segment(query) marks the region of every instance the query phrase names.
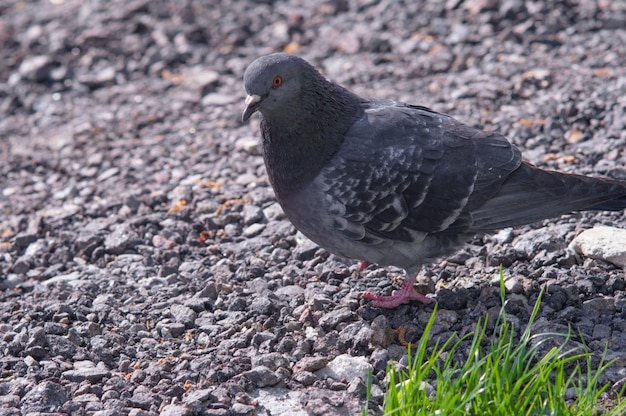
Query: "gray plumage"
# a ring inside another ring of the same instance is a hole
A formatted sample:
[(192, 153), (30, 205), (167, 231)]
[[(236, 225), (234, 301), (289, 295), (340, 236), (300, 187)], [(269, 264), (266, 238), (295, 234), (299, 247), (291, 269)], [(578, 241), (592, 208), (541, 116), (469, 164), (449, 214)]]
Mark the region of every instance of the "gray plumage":
[(611, 179), (595, 178), (543, 170), (522, 161), (520, 151), (499, 133), (482, 131), (465, 125), (450, 117), (425, 108), (392, 101), (360, 98), (346, 89), (325, 79), (306, 61), (289, 54), (273, 54), (256, 59), (244, 74), (244, 85), (248, 96), (243, 117), (244, 122), (256, 111), (260, 112), (264, 157), (269, 178), (279, 202), (295, 227), (312, 240), (332, 253), (383, 265), (403, 267), (409, 274), (417, 272), (419, 266), (451, 253), (473, 234), (526, 224), (574, 211), (589, 210), (620, 210), (626, 208), (626, 183)]

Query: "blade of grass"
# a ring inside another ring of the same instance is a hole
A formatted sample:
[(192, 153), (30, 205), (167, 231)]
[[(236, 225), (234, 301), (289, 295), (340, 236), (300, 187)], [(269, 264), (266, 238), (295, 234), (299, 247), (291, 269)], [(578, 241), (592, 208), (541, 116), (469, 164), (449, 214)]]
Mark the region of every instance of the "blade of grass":
[[(461, 338), (451, 337), (443, 343), (437, 339), (433, 347), (428, 348), (437, 311), (436, 307), (426, 326), (422, 337), (413, 354), (409, 347), (407, 370), (400, 370), (392, 362), (387, 367), (387, 392), (385, 396), (385, 415), (392, 415), (513, 415), (568, 415), (577, 416), (598, 415), (599, 404), (609, 385), (599, 386), (600, 375), (616, 361), (606, 361), (606, 350), (595, 369), (592, 364), (592, 356), (585, 345), (571, 348), (572, 332), (564, 334), (552, 333), (532, 334), (532, 326), (539, 314), (543, 288), (534, 306), (528, 323), (516, 342), (514, 327), (508, 322), (505, 310), (506, 302), (503, 268), (500, 268), (500, 285), (502, 306), (490, 342), (486, 343), (488, 322), (486, 317), (478, 321), (473, 331)], [(605, 415), (611, 416), (626, 415), (626, 400), (621, 399), (624, 388)], [(555, 337), (562, 338), (561, 342), (541, 354), (546, 342), (554, 342)], [(576, 393), (576, 397), (568, 402), (565, 398), (572, 388)], [(462, 365), (457, 358), (459, 354), (468, 357)], [(434, 389), (427, 389), (429, 380), (434, 377)], [(463, 348), (469, 341), (469, 348)]]

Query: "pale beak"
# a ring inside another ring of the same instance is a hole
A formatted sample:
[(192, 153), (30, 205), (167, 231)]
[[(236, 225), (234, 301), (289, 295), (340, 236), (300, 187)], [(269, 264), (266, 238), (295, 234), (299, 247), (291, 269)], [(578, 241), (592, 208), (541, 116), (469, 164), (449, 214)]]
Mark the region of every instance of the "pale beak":
[(259, 95), (252, 94), (246, 96), (245, 103), (245, 107), (244, 111), (242, 115), (242, 122), (246, 122), (254, 112), (256, 112), (258, 106), (264, 97)]

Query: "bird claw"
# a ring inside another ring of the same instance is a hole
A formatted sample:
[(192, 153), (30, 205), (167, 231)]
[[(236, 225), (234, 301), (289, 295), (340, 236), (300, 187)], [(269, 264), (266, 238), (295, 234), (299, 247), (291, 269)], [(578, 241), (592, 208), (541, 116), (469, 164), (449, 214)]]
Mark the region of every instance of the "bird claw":
[(376, 294), (368, 291), (363, 294), (363, 298), (372, 301), (372, 306), (384, 309), (392, 309), (397, 307), (402, 304), (406, 304), (412, 300), (416, 300), (426, 304), (433, 303), (437, 301), (416, 291), (413, 286), (415, 279), (405, 281), (400, 289), (393, 292), (391, 296), (385, 296)]
[(363, 271), (371, 264), (369, 261), (363, 260), (359, 262), (357, 266), (356, 273), (357, 276), (360, 276)]

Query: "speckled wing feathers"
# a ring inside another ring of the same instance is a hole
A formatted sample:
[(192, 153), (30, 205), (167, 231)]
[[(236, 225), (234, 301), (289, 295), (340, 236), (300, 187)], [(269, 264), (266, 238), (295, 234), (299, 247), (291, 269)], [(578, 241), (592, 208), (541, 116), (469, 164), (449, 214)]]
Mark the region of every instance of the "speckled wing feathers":
[[(502, 166), (502, 172), (494, 170), (483, 172), (479, 169), (483, 164), (475, 148), (478, 130), (464, 126), (450, 118), (421, 107), (413, 107), (387, 102), (375, 103), (348, 133), (340, 151), (322, 174), (323, 189), (330, 206), (329, 213), (336, 229), (346, 237), (368, 244), (382, 244), (387, 240), (410, 242), (423, 239), (425, 233), (446, 232), (451, 225), (459, 232), (470, 224), (469, 214), (465, 211), (469, 203), (476, 205), (475, 199), (484, 200), (496, 191), (497, 187), (488, 192), (488, 186), (503, 180), (519, 163), (519, 155), (504, 138), (485, 135), (482, 146), (491, 149), (484, 154), (496, 160), (495, 166)], [(480, 192), (474, 195), (477, 184)]]

